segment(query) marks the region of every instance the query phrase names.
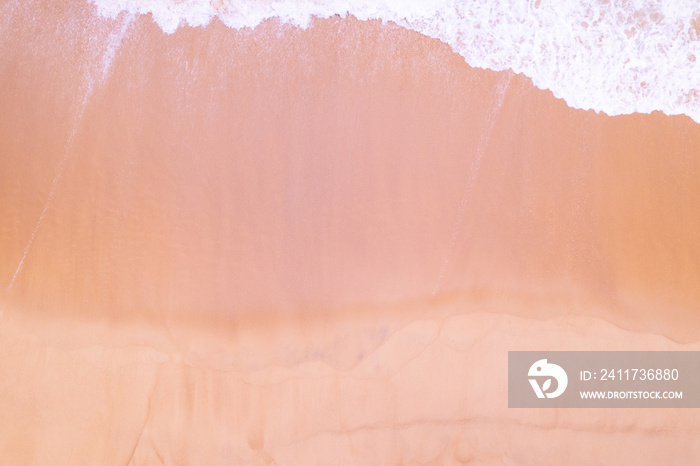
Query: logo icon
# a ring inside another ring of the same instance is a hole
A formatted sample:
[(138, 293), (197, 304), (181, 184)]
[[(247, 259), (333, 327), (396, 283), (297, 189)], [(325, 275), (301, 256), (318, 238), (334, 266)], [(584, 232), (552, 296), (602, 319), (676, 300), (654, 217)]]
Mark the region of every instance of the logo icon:
[[(527, 376), (536, 378), (529, 378), (529, 381), (538, 398), (555, 398), (561, 395), (566, 389), (568, 382), (568, 378), (566, 373), (563, 368), (555, 364), (548, 363), (546, 359), (542, 359), (535, 362), (530, 368)], [(552, 377), (557, 381), (556, 389), (551, 392), (547, 391), (551, 388)], [(541, 386), (538, 381), (537, 378), (546, 378)]]

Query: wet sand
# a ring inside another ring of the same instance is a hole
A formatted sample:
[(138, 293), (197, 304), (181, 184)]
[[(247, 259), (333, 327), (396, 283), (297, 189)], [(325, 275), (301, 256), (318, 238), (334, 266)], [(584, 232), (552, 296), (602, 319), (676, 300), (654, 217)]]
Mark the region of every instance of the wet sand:
[(168, 37), (147, 16), (126, 22), (93, 19), (91, 7), (73, 1), (65, 11), (32, 4), (16, 7), (1, 35), (4, 57), (0, 62), (0, 286), (1, 321), (0, 452), (14, 464), (450, 464), (657, 464), (690, 464), (699, 456), (698, 423), (690, 410), (508, 410), (506, 368), (508, 350), (699, 350), (700, 326), (700, 126), (687, 117), (659, 114), (612, 117), (570, 108), (520, 75), (471, 68), (444, 44), (390, 24), (336, 18), (318, 21), (305, 31), (267, 21), (254, 30), (234, 31), (215, 21), (206, 28), (182, 28)]

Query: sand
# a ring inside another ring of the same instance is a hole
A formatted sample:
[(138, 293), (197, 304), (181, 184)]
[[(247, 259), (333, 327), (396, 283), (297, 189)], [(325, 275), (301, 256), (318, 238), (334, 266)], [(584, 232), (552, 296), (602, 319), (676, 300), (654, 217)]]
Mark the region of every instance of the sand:
[(44, 5), (22, 5), (1, 33), (4, 57), (0, 61), (0, 348), (0, 456), (12, 464), (659, 464), (692, 464), (700, 453), (699, 420), (687, 409), (516, 410), (507, 408), (507, 350), (700, 350), (700, 126), (689, 118), (658, 113), (611, 117), (572, 108), (520, 75), (472, 68), (441, 42), (390, 24), (346, 18), (318, 20), (306, 31), (268, 21), (254, 30), (232, 30), (215, 21), (205, 28), (182, 28), (167, 36), (146, 16), (111, 21), (94, 19), (92, 6), (72, 0), (65, 9)]

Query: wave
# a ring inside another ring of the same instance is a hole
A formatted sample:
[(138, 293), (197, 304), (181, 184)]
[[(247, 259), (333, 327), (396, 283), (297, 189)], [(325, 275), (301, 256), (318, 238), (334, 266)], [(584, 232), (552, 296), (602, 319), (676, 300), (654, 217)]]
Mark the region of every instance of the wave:
[(165, 33), (172, 33), (185, 24), (194, 27), (207, 25), (215, 16), (230, 28), (253, 28), (267, 19), (276, 18), (286, 23), (306, 29), (314, 18), (351, 15), (362, 20), (376, 19), (397, 24), (445, 42), (471, 66), (499, 71), (509, 69), (528, 76), (538, 88), (550, 90), (573, 108), (590, 109), (612, 115), (661, 111), (670, 115), (685, 114), (700, 124), (700, 4), (695, 0), (530, 0), (376, 0), (332, 1), (198, 0), (90, 0), (103, 16), (114, 18), (125, 12), (133, 14), (150, 14)]

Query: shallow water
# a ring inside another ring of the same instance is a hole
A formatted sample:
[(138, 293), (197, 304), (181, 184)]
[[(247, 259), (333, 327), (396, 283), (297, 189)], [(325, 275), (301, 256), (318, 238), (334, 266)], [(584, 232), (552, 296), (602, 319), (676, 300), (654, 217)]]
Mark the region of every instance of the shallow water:
[[(672, 447), (678, 464), (697, 458), (697, 421), (685, 410), (507, 410), (505, 368), (508, 350), (535, 349), (698, 350), (700, 293), (700, 126), (692, 120), (695, 100), (677, 117), (660, 113), (609, 116), (572, 108), (519, 73), (472, 68), (450, 45), (396, 24), (344, 16), (313, 20), (302, 29), (271, 18), (250, 29), (229, 28), (217, 17), (204, 26), (162, 30), (149, 16), (132, 12), (105, 19), (92, 5), (76, 0), (61, 8), (38, 2), (3, 5), (0, 71), (0, 269), (2, 333), (5, 413), (0, 419), (0, 450), (17, 464), (36, 462), (223, 464), (431, 463), (544, 464), (614, 462), (659, 463)], [(571, 445), (582, 440), (596, 448), (548, 449), (550, 442)], [(688, 71), (677, 79), (698, 79)]]

